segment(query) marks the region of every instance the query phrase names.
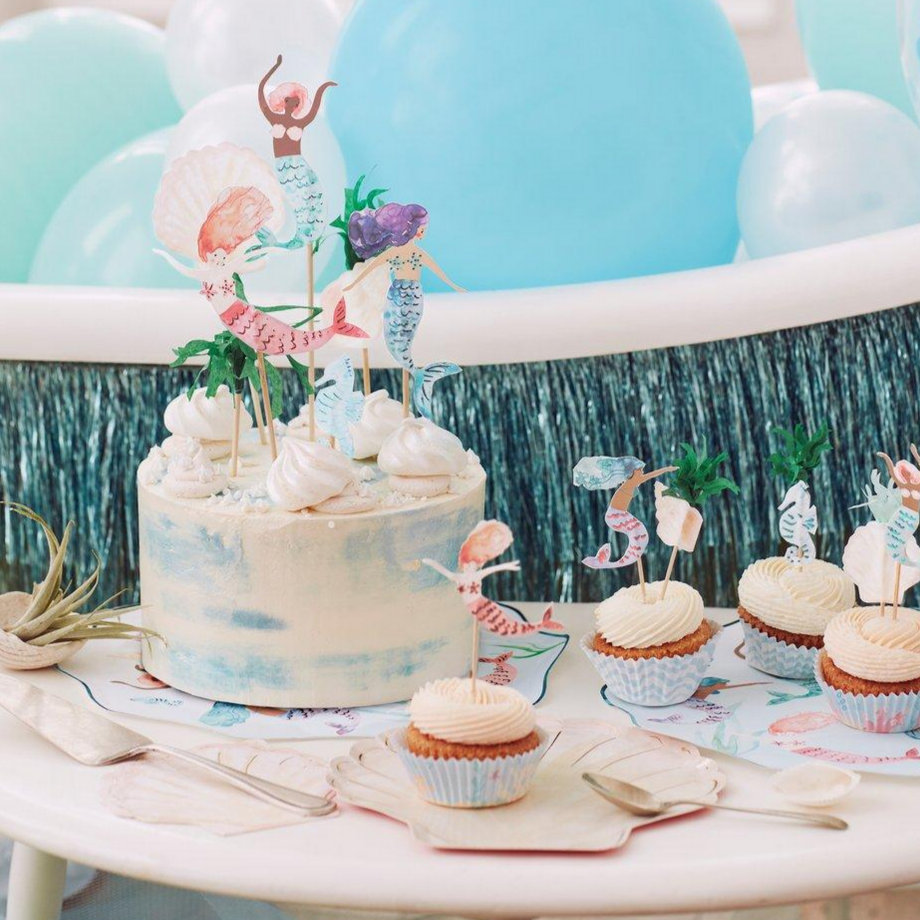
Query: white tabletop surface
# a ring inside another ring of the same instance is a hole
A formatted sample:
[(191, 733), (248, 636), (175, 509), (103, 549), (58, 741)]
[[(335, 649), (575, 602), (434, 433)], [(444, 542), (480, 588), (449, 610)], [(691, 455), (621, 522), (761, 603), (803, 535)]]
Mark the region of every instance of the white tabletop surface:
[[(72, 762), (1, 710), (2, 766), (0, 773), (0, 832), (41, 850), (128, 876), (207, 891), (272, 901), (354, 908), (516, 917), (546, 915), (622, 914), (727, 909), (812, 900), (898, 886), (920, 880), (920, 800), (916, 780), (867, 775), (852, 796), (834, 810), (852, 823), (849, 832), (835, 832), (767, 818), (707, 812), (642, 829), (618, 852), (596, 855), (461, 854), (435, 851), (413, 841), (403, 824), (347, 807), (339, 818), (225, 839), (200, 830), (147, 825), (115, 817), (98, 805), (104, 768), (88, 768)], [(589, 605), (558, 605), (559, 618), (571, 628), (572, 640), (550, 677), (548, 692), (537, 713), (556, 717), (625, 718), (600, 700), (600, 680), (577, 646), (579, 636), (589, 629)], [(769, 771), (714, 754), (729, 781), (721, 801), (738, 804), (781, 805), (768, 786)], [(216, 739), (209, 731), (169, 723), (120, 717), (120, 721), (160, 741), (188, 747)], [(76, 683), (53, 671), (17, 675), (61, 696), (92, 706)], [(297, 747), (328, 758), (345, 753), (352, 741), (297, 742)], [(526, 614), (537, 615), (543, 607), (523, 604)], [(730, 611), (718, 611), (715, 618), (730, 619)]]

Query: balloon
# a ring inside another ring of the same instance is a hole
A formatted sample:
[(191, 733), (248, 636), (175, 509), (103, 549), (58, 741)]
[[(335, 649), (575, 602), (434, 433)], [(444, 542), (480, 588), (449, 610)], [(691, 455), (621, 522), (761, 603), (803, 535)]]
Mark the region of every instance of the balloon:
[(0, 26), (0, 109), (0, 194), (5, 218), (0, 224), (0, 281), (25, 281), (41, 234), (67, 191), (94, 164), (132, 139), (175, 122), (180, 114), (165, 76), (163, 32), (137, 19), (104, 11), (71, 9), (41, 11), (12, 19)]
[(817, 86), (812, 80), (798, 80), (788, 82), (769, 84), (756, 87), (752, 90), (752, 99), (754, 114), (755, 132), (760, 130), (772, 117), (782, 111), (791, 103), (804, 96), (817, 92)]
[(745, 247), (753, 259), (839, 242), (920, 222), (920, 129), (912, 120), (890, 105), (870, 95), (848, 91), (828, 91), (799, 99), (767, 123), (755, 138), (745, 158), (739, 181), (738, 210)]
[(916, 117), (920, 117), (920, 0), (898, 0), (898, 21), (902, 71), (914, 111)]
[(750, 85), (738, 42), (715, 0), (580, 0), (576, 3), (517, 0), (402, 0), (396, 17), (389, 2), (358, 4), (345, 24), (332, 69), (340, 84), (327, 108), (352, 177), (371, 171), (370, 182), (388, 189), (387, 201), (421, 202), (432, 214), (425, 246), (459, 285), (476, 289), (525, 287), (616, 278), (693, 268), (731, 261), (738, 239), (734, 199), (738, 170), (752, 133)]
[(186, 110), (218, 90), (245, 83), (257, 83), (281, 53), (284, 58), (284, 79), (303, 83), (310, 89), (326, 80), (329, 60), (344, 16), (341, 5), (335, 0), (176, 0), (170, 11), (166, 27), (168, 74), (177, 98)]
[(65, 198), (51, 219), (38, 247), (29, 277), (31, 283), (139, 287), (183, 287), (182, 279), (152, 250), (160, 245), (154, 236), (151, 218), (154, 197), (161, 177), (168, 140), (172, 129), (161, 129), (135, 141), (100, 162), (78, 181)]
[(797, 0), (797, 12), (800, 34), (812, 73), (821, 89), (851, 89), (875, 95), (911, 115), (913, 111), (900, 64), (896, 0)]
[[(256, 85), (244, 85), (219, 91), (196, 105), (186, 113), (174, 131), (166, 155), (166, 168), (175, 159), (191, 150), (227, 141), (253, 150), (271, 164), (274, 160), (270, 128), (259, 108)], [(324, 190), (330, 221), (343, 212), (346, 181), (345, 164), (337, 141), (322, 112), (305, 131), (302, 146), (304, 156), (316, 172)], [(290, 252), (272, 254), (267, 269), (246, 277), (247, 293), (303, 291), (306, 284), (306, 259), (303, 249)], [(324, 241), (316, 255), (314, 267), (318, 287), (344, 270), (343, 247), (337, 232), (327, 228)], [(279, 239), (286, 240), (292, 236), (295, 228), (293, 217), (289, 214), (287, 223), (278, 234)], [(331, 88), (323, 104), (330, 105), (338, 88)]]

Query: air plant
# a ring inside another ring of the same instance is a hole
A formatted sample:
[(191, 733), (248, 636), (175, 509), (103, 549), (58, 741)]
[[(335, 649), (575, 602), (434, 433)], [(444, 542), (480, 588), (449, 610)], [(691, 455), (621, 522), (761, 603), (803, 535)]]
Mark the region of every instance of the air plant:
[(807, 482), (811, 474), (819, 465), (824, 453), (834, 449), (830, 441), (830, 430), (825, 422), (810, 436), (803, 424), (796, 424), (792, 430), (776, 427), (771, 432), (782, 439), (782, 448), (769, 456), (769, 461), (775, 474), (784, 478), (788, 483), (793, 484), (799, 481)]
[(91, 610), (86, 610), (98, 587), (101, 565), (98, 556), (94, 571), (74, 588), (64, 583), (64, 569), (68, 550), (74, 531), (74, 522), (69, 522), (59, 539), (48, 523), (38, 514), (26, 506), (18, 503), (7, 503), (12, 511), (38, 524), (42, 529), (48, 546), (49, 562), (46, 577), (30, 592), (12, 592), (0, 596), (0, 661), (8, 667), (24, 669), (44, 667), (60, 662), (78, 650), (86, 640), (109, 638), (119, 639), (157, 635), (151, 631), (139, 626), (124, 623), (112, 618), (136, 607), (107, 607), (118, 595), (113, 596)]

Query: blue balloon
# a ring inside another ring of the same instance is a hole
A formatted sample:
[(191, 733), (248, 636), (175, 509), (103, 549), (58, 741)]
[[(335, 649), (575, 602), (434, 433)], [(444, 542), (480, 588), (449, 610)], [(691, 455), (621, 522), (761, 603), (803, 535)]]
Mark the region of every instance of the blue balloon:
[(618, 278), (731, 262), (738, 241), (734, 190), (742, 157), (752, 135), (750, 83), (738, 43), (715, 0), (582, 0), (568, 3), (525, 0), (403, 0), (395, 17), (389, 3), (362, 2), (347, 21), (332, 68), (339, 85), (327, 108), (353, 178), (371, 170), (370, 183), (388, 188), (387, 200), (423, 203), (432, 215), (425, 246), (460, 285), (476, 289), (499, 289)]
[(182, 287), (182, 280), (164, 260), (152, 252), (162, 246), (155, 237), (151, 217), (154, 199), (160, 181), (172, 128), (160, 130), (130, 143), (95, 166), (71, 189), (53, 216), (39, 244), (29, 277), (31, 283), (139, 287)]
[(739, 181), (738, 210), (745, 247), (752, 258), (775, 255), (843, 241), (920, 222), (920, 129), (908, 116), (872, 95), (847, 91), (829, 91), (803, 97), (772, 118), (757, 134), (745, 158)]
[(0, 225), (0, 281), (25, 281), (41, 234), (66, 193), (90, 167), (127, 142), (153, 130), (177, 122), (181, 114), (166, 78), (163, 31), (130, 17), (86, 9), (43, 11), (12, 19), (0, 26), (0, 151), (0, 196), (5, 216)]
[(821, 89), (847, 89), (865, 92), (881, 98), (913, 117), (914, 113), (901, 68), (897, 0), (796, 0), (799, 29), (810, 68)]

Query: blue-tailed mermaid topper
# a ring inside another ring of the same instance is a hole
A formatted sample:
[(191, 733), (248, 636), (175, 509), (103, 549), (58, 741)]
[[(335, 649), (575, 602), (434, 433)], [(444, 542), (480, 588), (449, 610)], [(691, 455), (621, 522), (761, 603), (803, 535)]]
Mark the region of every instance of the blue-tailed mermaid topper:
[(278, 242), (269, 229), (261, 230), (258, 238), (263, 245), (291, 249), (300, 248), (318, 238), (326, 225), (326, 206), (323, 191), (317, 176), (302, 154), (301, 147), (304, 131), (317, 117), (325, 91), (337, 83), (327, 82), (319, 86), (311, 105), (307, 89), (299, 83), (290, 82), (282, 83), (266, 96), (267, 83), (283, 62), (280, 54), (274, 65), (264, 76), (258, 85), (258, 99), (261, 110), (271, 126), (276, 174), (295, 218), (296, 228), (294, 236), (287, 242)]
[(812, 502), (809, 488), (806, 482), (799, 480), (790, 486), (778, 508), (782, 513), (779, 524), (781, 538), (790, 545), (785, 554), (786, 561), (794, 565), (802, 565), (814, 561), (816, 553), (813, 537), (817, 530), (817, 511)]
[(315, 408), (316, 420), (321, 429), (336, 440), (341, 451), (349, 457), (354, 457), (355, 448), (350, 425), (359, 423), (363, 415), (365, 398), (362, 392), (354, 390), (355, 375), (351, 356), (343, 355), (327, 366), (323, 374), (316, 382)]
[[(888, 469), (889, 474), (900, 491), (901, 505), (893, 516), (887, 523), (886, 547), (891, 557), (900, 565), (912, 567), (920, 567), (920, 556), (910, 538), (915, 532), (920, 522), (920, 469), (911, 462), (904, 460), (894, 463), (887, 454), (879, 452), (878, 456), (883, 459)], [(920, 453), (915, 445), (911, 444), (911, 453), (920, 464)]]
[(616, 489), (605, 515), (605, 523), (612, 532), (627, 535), (628, 546), (620, 558), (612, 561), (611, 543), (604, 544), (593, 557), (587, 557), (582, 560), (584, 565), (596, 569), (617, 569), (639, 562), (648, 545), (649, 535), (646, 526), (629, 512), (629, 506), (637, 488), (643, 483), (677, 468), (671, 466), (644, 473), (645, 463), (634, 456), (616, 457), (601, 456), (584, 458), (578, 462), (573, 471), (573, 484), (591, 490)]
[(427, 267), (459, 293), (464, 290), (449, 279), (437, 263), (419, 244), (428, 229), (428, 212), (422, 205), (390, 203), (378, 208), (354, 212), (349, 219), (348, 236), (356, 254), (365, 264), (358, 277), (343, 289), (344, 294), (357, 286), (385, 261), (389, 266), (391, 279), (384, 316), (384, 338), (389, 352), (394, 359), (411, 377), (413, 402), (420, 414), (430, 419), (433, 387), (439, 379), (460, 372), (459, 365), (447, 362), (436, 362), (418, 368), (412, 356), (412, 347), (423, 314), (424, 298), (421, 282), (422, 268)]

